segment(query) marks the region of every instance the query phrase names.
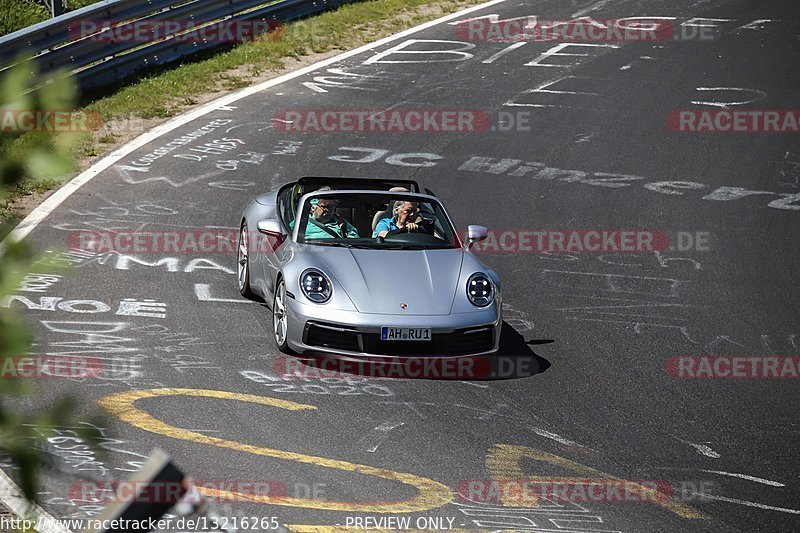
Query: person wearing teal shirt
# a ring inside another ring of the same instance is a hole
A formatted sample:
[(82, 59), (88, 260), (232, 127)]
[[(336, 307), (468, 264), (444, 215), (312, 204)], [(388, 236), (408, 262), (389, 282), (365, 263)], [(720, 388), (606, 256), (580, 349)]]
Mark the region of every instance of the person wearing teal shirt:
[[(311, 212), (307, 222), (305, 233), (305, 240), (316, 239), (349, 238), (359, 238), (360, 236), (356, 228), (344, 219), (335, 213), (338, 202), (334, 199), (316, 198), (310, 200), (311, 208)], [(291, 225), (293, 230), (294, 220)]]

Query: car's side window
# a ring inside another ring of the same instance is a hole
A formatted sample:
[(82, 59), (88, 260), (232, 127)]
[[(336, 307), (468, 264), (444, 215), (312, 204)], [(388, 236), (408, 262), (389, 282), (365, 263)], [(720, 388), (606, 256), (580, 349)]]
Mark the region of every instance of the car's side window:
[(292, 187), (286, 187), (279, 193), (278, 202), (278, 213), (281, 220), (286, 228), (290, 228), (294, 219), (294, 210), (292, 204)]

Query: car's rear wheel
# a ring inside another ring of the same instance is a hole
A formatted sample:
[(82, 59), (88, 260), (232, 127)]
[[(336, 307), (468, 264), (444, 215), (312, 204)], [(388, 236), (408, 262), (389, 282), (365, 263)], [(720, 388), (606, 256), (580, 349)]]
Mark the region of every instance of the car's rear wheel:
[(286, 286), (284, 280), (280, 278), (274, 292), (272, 308), (273, 318), (273, 329), (275, 342), (278, 350), (284, 353), (291, 353), (287, 343), (288, 331), (288, 318), (286, 305), (287, 301), (286, 290)]
[(249, 250), (249, 236), (247, 223), (243, 222), (240, 229), (238, 244), (237, 260), (238, 266), (237, 270), (239, 290), (241, 295), (252, 300), (255, 296), (251, 290), (250, 285)]

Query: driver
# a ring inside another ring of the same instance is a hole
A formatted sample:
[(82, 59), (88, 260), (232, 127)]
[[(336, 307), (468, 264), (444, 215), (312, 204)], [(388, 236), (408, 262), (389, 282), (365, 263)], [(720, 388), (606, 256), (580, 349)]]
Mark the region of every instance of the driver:
[(419, 224), (414, 222), (419, 214), (419, 202), (396, 201), (393, 207), (394, 216), (381, 219), (376, 225), (373, 234), (373, 238), (380, 237), (385, 237), (390, 231), (403, 230), (410, 232), (429, 232), (425, 225)]

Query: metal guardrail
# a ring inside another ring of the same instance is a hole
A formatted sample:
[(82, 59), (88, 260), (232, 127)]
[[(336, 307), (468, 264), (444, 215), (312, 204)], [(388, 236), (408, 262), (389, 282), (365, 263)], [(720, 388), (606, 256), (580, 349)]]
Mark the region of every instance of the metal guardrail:
[(190, 22), (196, 25), (219, 23), (232, 24), (261, 22), (272, 27), (279, 23), (289, 22), (355, 1), (350, 0), (105, 0), (7, 35), (0, 38), (0, 72), (30, 57), (41, 80), (62, 73), (72, 74), (82, 89), (102, 87), (123, 79), (142, 69), (169, 64), (196, 53), (231, 44), (218, 40), (196, 40), (182, 39), (180, 35), (186, 28), (166, 32), (163, 39), (144, 42), (135, 39), (117, 40), (98, 37), (99, 33), (83, 35), (82, 21), (105, 21), (112, 29), (134, 22), (143, 24), (170, 21)]

